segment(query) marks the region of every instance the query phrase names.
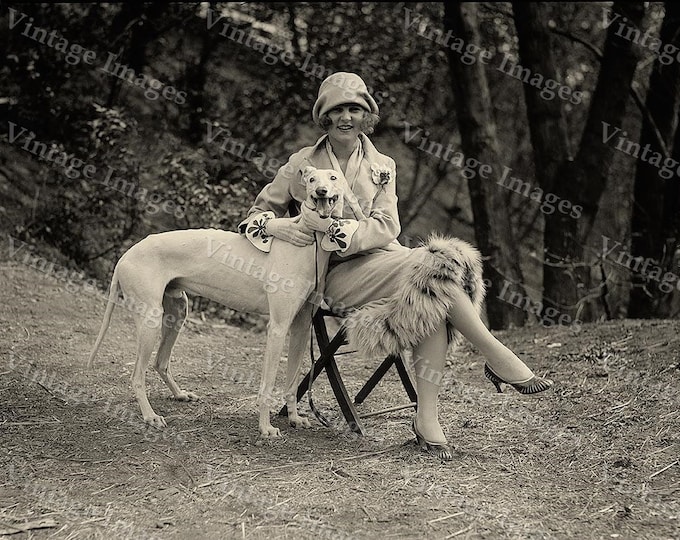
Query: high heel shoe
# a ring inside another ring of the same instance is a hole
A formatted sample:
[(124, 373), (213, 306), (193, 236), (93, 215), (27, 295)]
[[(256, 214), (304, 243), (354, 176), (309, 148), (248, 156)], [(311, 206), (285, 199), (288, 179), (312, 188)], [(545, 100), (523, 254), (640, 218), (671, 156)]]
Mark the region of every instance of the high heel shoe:
[(415, 418), (413, 419), (411, 428), (416, 438), (416, 442), (422, 450), (431, 454), (443, 461), (448, 461), (453, 459), (453, 451), (449, 445), (445, 443), (433, 443), (427, 440), (417, 431)]
[(519, 392), (523, 394), (532, 394), (541, 392), (551, 388), (554, 384), (552, 380), (547, 379), (535, 376), (526, 382), (518, 383), (509, 383), (501, 378), (493, 372), (491, 368), (485, 362), (484, 372), (485, 376), (494, 384), (499, 394), (502, 392), (501, 384), (509, 384), (515, 388)]

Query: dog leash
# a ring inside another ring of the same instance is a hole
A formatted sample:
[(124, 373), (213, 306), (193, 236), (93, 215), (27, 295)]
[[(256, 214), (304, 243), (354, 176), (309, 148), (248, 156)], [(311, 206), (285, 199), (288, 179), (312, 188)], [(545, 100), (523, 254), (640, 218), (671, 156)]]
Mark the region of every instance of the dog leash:
[[(314, 415), (320, 423), (326, 427), (330, 427), (331, 425), (330, 421), (317, 409), (313, 402), (312, 389), (314, 378), (314, 374), (316, 366), (316, 361), (314, 351), (314, 329), (313, 318), (310, 330), (310, 351), (311, 367), (307, 392), (309, 406)], [(318, 254), (319, 244), (317, 238), (317, 233), (314, 234), (315, 254), (315, 285), (314, 292), (319, 287)], [(319, 349), (321, 353), (320, 346)]]

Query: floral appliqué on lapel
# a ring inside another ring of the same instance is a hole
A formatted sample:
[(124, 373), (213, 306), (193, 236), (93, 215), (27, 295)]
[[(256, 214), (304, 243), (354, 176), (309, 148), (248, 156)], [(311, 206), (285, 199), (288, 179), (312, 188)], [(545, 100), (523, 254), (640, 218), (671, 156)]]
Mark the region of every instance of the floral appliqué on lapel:
[(392, 172), (390, 168), (386, 166), (376, 163), (371, 164), (372, 182), (378, 186), (383, 190), (385, 190), (385, 186), (392, 181)]

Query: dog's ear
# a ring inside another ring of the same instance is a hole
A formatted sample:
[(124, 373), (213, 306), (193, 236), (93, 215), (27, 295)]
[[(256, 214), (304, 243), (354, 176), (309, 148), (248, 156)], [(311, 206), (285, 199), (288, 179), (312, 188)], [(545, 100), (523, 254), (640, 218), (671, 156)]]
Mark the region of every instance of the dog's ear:
[(304, 183), (306, 183), (309, 177), (314, 174), (317, 170), (315, 167), (311, 166), (306, 166), (302, 172), (302, 179)]

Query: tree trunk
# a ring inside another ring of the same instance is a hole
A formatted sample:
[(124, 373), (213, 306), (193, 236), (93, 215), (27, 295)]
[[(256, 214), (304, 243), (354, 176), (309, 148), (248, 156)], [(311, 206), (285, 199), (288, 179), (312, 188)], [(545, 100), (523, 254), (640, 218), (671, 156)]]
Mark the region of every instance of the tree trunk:
[(217, 41), (211, 34), (206, 32), (203, 36), (203, 41), (200, 54), (193, 65), (189, 65), (186, 70), (185, 83), (188, 90), (188, 103), (189, 115), (188, 138), (193, 144), (198, 144), (202, 139), (205, 132), (205, 127), (202, 123), (206, 117), (205, 104), (205, 85), (207, 78), (207, 68), (210, 58), (216, 47)]
[[(574, 219), (568, 214), (555, 212), (554, 219), (547, 220), (544, 235), (545, 266), (556, 268), (544, 275), (544, 288), (551, 292), (551, 299), (546, 301), (544, 308), (553, 308), (572, 321), (578, 319), (589, 274), (584, 255), (586, 242), (591, 231), (599, 208), (599, 200), (606, 186), (610, 168), (617, 151), (618, 136), (606, 141), (616, 127), (620, 128), (625, 117), (629, 92), (638, 61), (636, 49), (638, 45), (617, 35), (618, 21), (608, 27), (600, 70), (586, 123), (575, 159), (564, 161), (557, 171), (552, 192), (560, 198), (571, 202), (573, 206), (582, 208), (579, 219)], [(625, 2), (613, 3), (613, 12), (621, 15), (620, 20), (633, 27), (640, 28), (644, 12), (643, 2)], [(607, 138), (604, 130), (608, 125)]]
[[(129, 33), (127, 44), (122, 46), (122, 54), (119, 54), (115, 61), (126, 67), (133, 69), (136, 77), (140, 76), (147, 62), (146, 53), (147, 44), (154, 39), (155, 35), (151, 27), (155, 21), (167, 10), (168, 4), (156, 1), (151, 3), (137, 3), (123, 4), (120, 11), (114, 18), (111, 25), (111, 38), (114, 43), (121, 39), (126, 40), (125, 34)], [(113, 107), (118, 99), (123, 82), (118, 76), (111, 76), (111, 84), (107, 101), (107, 107)]]
[[(529, 301), (524, 288), (519, 259), (518, 245), (515, 241), (510, 223), (508, 208), (502, 189), (493, 179), (486, 179), (476, 176), (467, 180), (473, 212), (476, 242), (485, 259), (484, 275), (491, 283), (487, 293), (487, 315), (491, 329), (506, 328), (511, 325), (522, 326), (526, 320)], [(456, 110), (460, 128), (462, 149), (465, 155), (477, 159), (480, 163), (490, 165), (497, 173), (501, 169), (495, 123), (484, 65), (480, 62), (464, 66), (455, 52), (448, 47), (447, 51)], [(480, 44), (475, 3), (453, 3), (445, 2), (444, 29), (463, 39), (468, 44)]]
[[(535, 166), (535, 176), (545, 196), (552, 192), (557, 173), (562, 163), (572, 160), (567, 126), (561, 99), (546, 100), (540, 96), (542, 89), (524, 83), (524, 92)], [(541, 2), (513, 2), (514, 21), (518, 37), (519, 52), (521, 65), (529, 69), (531, 73), (541, 73), (545, 80), (561, 81), (556, 69), (552, 51), (554, 50), (552, 33), (547, 29), (546, 22), (549, 18), (545, 4)], [(546, 257), (543, 269), (543, 316), (545, 322), (571, 323), (571, 319), (557, 317), (550, 311), (546, 312), (549, 307), (555, 308), (556, 303), (553, 299), (561, 296), (555, 287), (561, 288), (563, 282), (572, 280), (571, 269), (556, 265)], [(551, 214), (544, 214), (545, 231), (560, 230), (563, 212), (556, 211)], [(550, 239), (544, 239), (544, 245), (550, 245)], [(575, 219), (570, 214), (569, 219)]]
[[(677, 276), (677, 267), (672, 267), (675, 260), (674, 256), (680, 246), (680, 181), (676, 176), (666, 183), (664, 197), (663, 224), (666, 240), (666, 248), (664, 252), (664, 268), (670, 272), (662, 276), (661, 281), (657, 286), (662, 295), (657, 306), (656, 317), (677, 317), (677, 306), (674, 307), (674, 298), (678, 298), (674, 291), (680, 290), (680, 281)], [(676, 132), (672, 153), (672, 158), (676, 163), (680, 163), (680, 137)], [(670, 281), (671, 285), (664, 278), (669, 277), (678, 281)], [(664, 280), (668, 284), (663, 286)], [(680, 116), (678, 124), (680, 127)]]
[[(652, 261), (652, 268), (657, 265), (664, 273), (672, 270), (675, 251), (678, 245), (678, 230), (676, 220), (678, 209), (678, 178), (674, 173), (670, 179), (663, 179), (659, 174), (661, 169), (639, 158), (635, 178), (631, 252), (633, 257), (645, 261)], [(650, 78), (650, 83), (645, 104), (658, 131), (658, 136), (648, 119), (644, 118), (639, 141), (641, 148), (649, 147), (651, 155), (656, 152), (670, 158), (678, 123), (678, 112), (680, 104), (680, 67), (676, 61), (664, 66), (659, 55), (656, 60)], [(668, 302), (661, 301), (668, 292), (659, 288), (660, 278), (649, 268), (633, 271), (628, 316), (632, 318), (668, 317)], [(680, 5), (666, 1), (664, 18), (659, 37), (664, 44), (672, 43), (676, 47), (680, 46)], [(659, 136), (663, 143), (664, 149), (659, 143)]]
[[(541, 89), (528, 84), (523, 84), (531, 141), (534, 153), (535, 176), (543, 191), (551, 192), (556, 173), (562, 162), (573, 157), (570, 150), (568, 130), (563, 108), (563, 100), (557, 99), (547, 100), (540, 96)], [(541, 73), (546, 80), (562, 81), (556, 69), (553, 54), (554, 47), (552, 34), (547, 27), (549, 16), (544, 2), (512, 2), (514, 21), (518, 37), (519, 54), (521, 65), (530, 69), (531, 73)], [(552, 214), (544, 217), (548, 220)]]

